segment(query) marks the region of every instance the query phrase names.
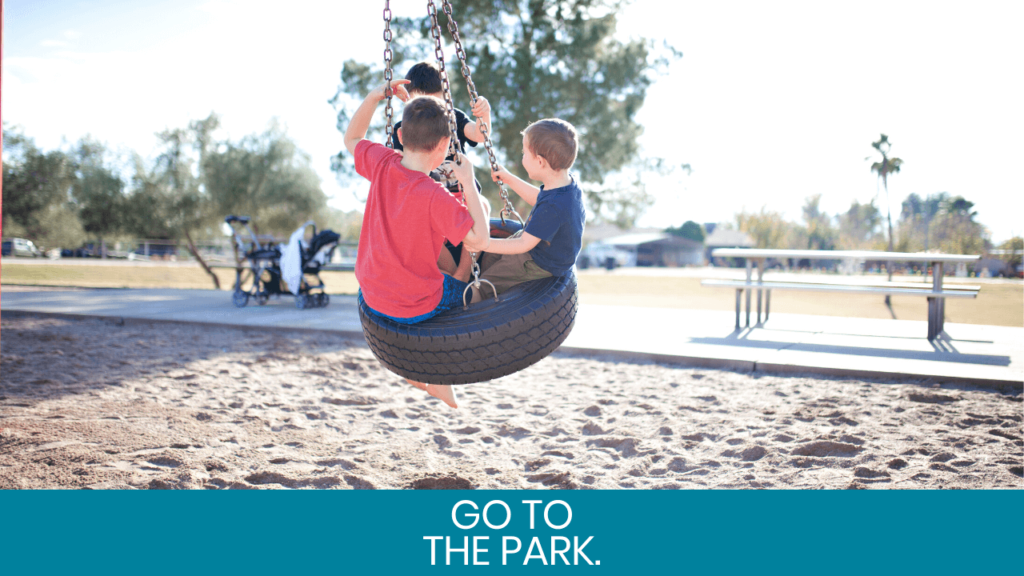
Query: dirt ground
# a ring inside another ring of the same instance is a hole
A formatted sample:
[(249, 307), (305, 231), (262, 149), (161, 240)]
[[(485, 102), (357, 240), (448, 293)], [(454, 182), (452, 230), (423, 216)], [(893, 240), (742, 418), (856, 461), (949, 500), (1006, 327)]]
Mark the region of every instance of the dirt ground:
[(1022, 395), (948, 384), (921, 384), (798, 376), (784, 377), (557, 354), (518, 374), (458, 389), (460, 408), (453, 411), (380, 367), (365, 345), (330, 335), (33, 317), (4, 318), (0, 327), (0, 488), (187, 489), (317, 488), (364, 489), (475, 488), (689, 489), (696, 488), (840, 489), (845, 488), (1021, 488), (1024, 484)]

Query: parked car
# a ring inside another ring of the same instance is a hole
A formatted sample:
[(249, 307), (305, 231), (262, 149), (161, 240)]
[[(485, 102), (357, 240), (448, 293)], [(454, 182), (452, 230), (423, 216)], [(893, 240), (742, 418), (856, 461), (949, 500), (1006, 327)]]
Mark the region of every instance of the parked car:
[(2, 241), (2, 256), (29, 257), (34, 258), (43, 256), (42, 252), (38, 249), (32, 241), (20, 238), (13, 238)]
[[(176, 259), (178, 252), (178, 247), (174, 245), (154, 243), (150, 243), (148, 246), (148, 257), (155, 259)], [(146, 250), (144, 245), (140, 245), (134, 250), (134, 254), (139, 255), (146, 255)]]

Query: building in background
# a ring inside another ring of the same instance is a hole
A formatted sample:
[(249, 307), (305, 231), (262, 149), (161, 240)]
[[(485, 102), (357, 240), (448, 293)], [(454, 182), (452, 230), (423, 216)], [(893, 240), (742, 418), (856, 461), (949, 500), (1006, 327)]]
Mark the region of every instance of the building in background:
[(730, 264), (723, 259), (712, 259), (711, 253), (714, 249), (721, 248), (753, 248), (756, 244), (752, 238), (744, 232), (723, 227), (714, 223), (705, 223), (704, 226), (707, 234), (704, 240), (704, 257), (707, 262), (717, 266), (726, 266)]
[(590, 243), (581, 253), (580, 263), (582, 268), (586, 265), (608, 267), (608, 259), (611, 258), (617, 266), (650, 266), (667, 267), (700, 266), (704, 265), (704, 247), (702, 243), (678, 237), (662, 232), (646, 232), (614, 236)]

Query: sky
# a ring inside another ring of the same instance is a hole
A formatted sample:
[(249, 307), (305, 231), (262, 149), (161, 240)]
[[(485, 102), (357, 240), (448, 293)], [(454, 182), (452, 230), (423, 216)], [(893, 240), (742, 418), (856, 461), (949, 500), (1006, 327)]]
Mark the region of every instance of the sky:
[[(871, 143), (885, 132), (904, 167), (888, 181), (894, 217), (908, 193), (961, 195), (971, 201), (995, 243), (1024, 233), (1021, 217), (1024, 206), (1024, 74), (1024, 2), (863, 1), (859, 2), (672, 2), (636, 0), (620, 14), (619, 35), (668, 41), (684, 54), (654, 83), (636, 119), (646, 128), (640, 142), (645, 154), (664, 158), (669, 165), (691, 164), (692, 172), (645, 178), (656, 204), (638, 221), (641, 226), (679, 226), (683, 221), (729, 222), (737, 211), (775, 210), (796, 221), (807, 197), (821, 193), (821, 208), (831, 214), (848, 209), (851, 202), (886, 201), (870, 168)], [(382, 58), (382, 2), (299, 0), (286, 3), (257, 0), (5, 0), (1, 113), (5, 124), (17, 125), (46, 150), (89, 134), (117, 151), (153, 154), (156, 131), (183, 126), (214, 111), (222, 117), (222, 136), (234, 139), (264, 131), (274, 118), (310, 157), (333, 207), (361, 210), (353, 189), (340, 186), (329, 169), (330, 158), (344, 147), (329, 100), (337, 90), (341, 65), (347, 58), (376, 62)], [(416, 16), (426, 11), (423, 0), (391, 0), (394, 14)]]

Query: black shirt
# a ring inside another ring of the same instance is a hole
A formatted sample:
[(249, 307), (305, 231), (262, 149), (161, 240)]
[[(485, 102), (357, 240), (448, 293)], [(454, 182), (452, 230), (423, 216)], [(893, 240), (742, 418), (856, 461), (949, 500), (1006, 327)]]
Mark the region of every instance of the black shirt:
[[(465, 153), (465, 148), (466, 144), (472, 147), (476, 147), (478, 142), (468, 139), (465, 133), (465, 128), (471, 121), (467, 115), (462, 111), (457, 108), (454, 110), (455, 114), (457, 130), (456, 130), (459, 142), (459, 151)], [(400, 151), (404, 149), (397, 136), (397, 132), (402, 123), (400, 120), (394, 126), (394, 149)], [(450, 160), (454, 160), (450, 155), (445, 159)]]

